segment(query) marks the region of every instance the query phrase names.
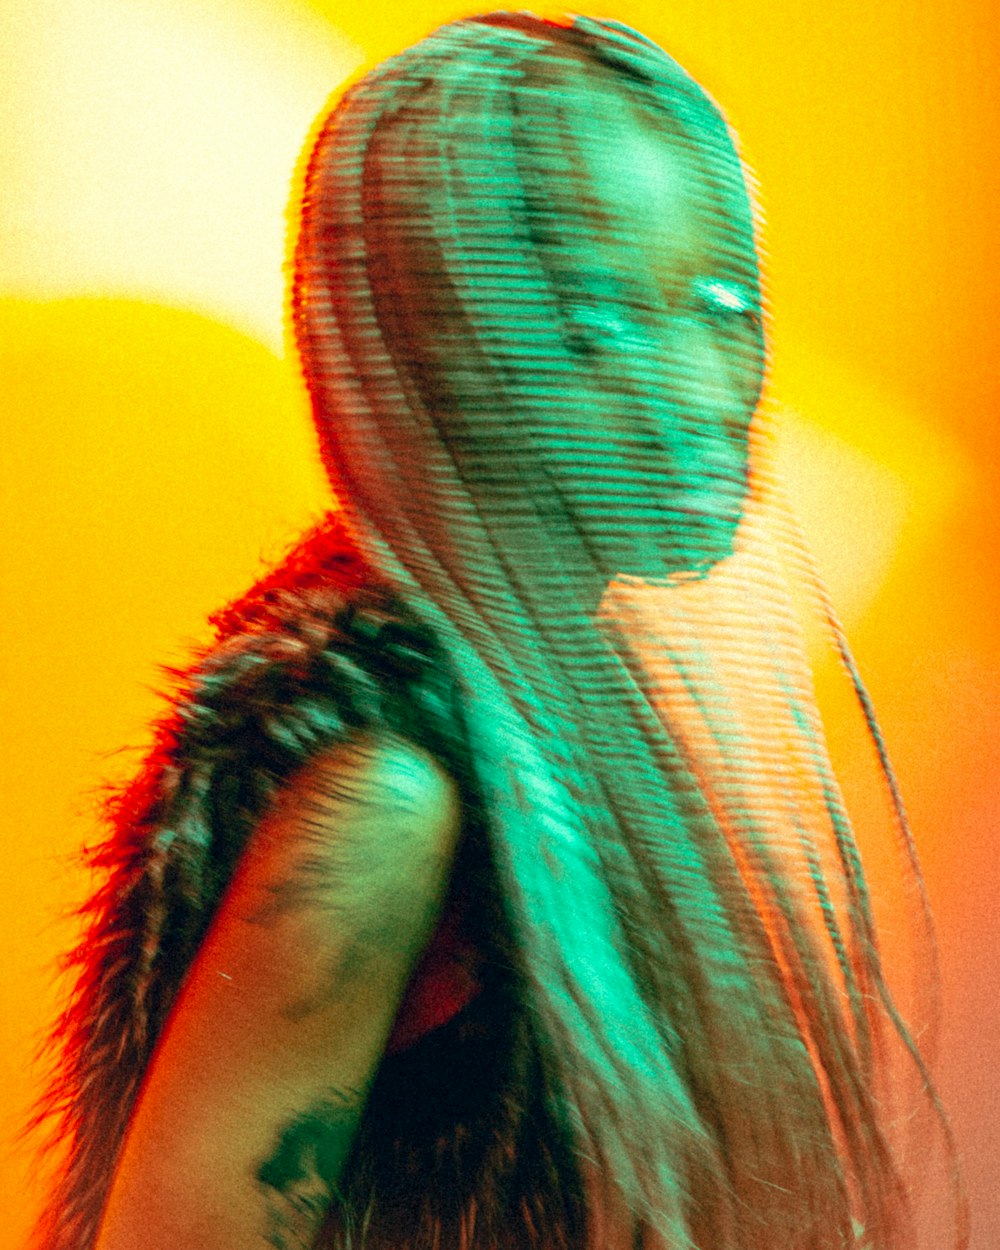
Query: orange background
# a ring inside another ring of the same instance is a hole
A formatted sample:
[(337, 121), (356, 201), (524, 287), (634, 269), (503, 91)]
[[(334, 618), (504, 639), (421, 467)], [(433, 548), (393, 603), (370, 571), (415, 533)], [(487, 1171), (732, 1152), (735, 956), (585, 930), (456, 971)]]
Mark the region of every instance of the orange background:
[[(187, 643), (206, 637), (205, 614), (235, 593), (328, 502), (302, 399), (282, 334), (284, 208), (299, 147), (329, 92), (364, 60), (376, 60), (469, 9), (409, 0), (389, 6), (297, 0), (34, 0), (0, 12), (5, 69), (0, 86), (0, 369), (4, 389), (2, 693), (5, 976), (0, 984), (0, 1250), (21, 1246), (39, 1189), (26, 1152), (8, 1144), (34, 1086), (28, 1054), (56, 999), (48, 966), (73, 933), (58, 914), (87, 888), (72, 855), (94, 825), (99, 784), (130, 772), (158, 702), (159, 664), (184, 661)], [(852, 0), (764, 5), (746, 0), (625, 1), (590, 11), (629, 22), (662, 43), (722, 102), (762, 183), (774, 328), (773, 395), (787, 410), (781, 451), (791, 490), (876, 704), (923, 857), (941, 938), (946, 1034), (939, 1076), (963, 1151), (978, 1250), (1000, 1245), (996, 1171), (1000, 1138), (997, 852), (1000, 841), (1000, 669), (996, 467), (999, 449), (997, 355), (1000, 33), (995, 0)], [(828, 729), (848, 784), (868, 766), (835, 715)]]

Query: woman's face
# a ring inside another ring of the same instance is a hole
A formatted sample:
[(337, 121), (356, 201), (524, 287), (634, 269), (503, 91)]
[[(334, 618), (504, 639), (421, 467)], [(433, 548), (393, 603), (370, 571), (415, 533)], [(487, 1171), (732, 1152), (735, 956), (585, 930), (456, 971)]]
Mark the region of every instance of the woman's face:
[(728, 143), (723, 160), (709, 161), (671, 132), (657, 131), (624, 106), (621, 95), (612, 91), (585, 134), (573, 138), (591, 193), (584, 201), (563, 198), (544, 232), (543, 261), (558, 294), (565, 347), (572, 360), (571, 405), (577, 452), (544, 457), (551, 485), (590, 531), (603, 570), (643, 576), (709, 566), (730, 553), (747, 483), (747, 434), (763, 382), (764, 350), (752, 213), (738, 162)]

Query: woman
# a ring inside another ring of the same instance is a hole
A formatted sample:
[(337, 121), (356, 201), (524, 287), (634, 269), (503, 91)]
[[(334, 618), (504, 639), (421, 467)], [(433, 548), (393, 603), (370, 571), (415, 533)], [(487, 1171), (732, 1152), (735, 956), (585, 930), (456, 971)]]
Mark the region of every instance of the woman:
[(295, 248), (291, 314), (324, 460), (339, 507), (244, 597), (214, 618), (219, 639), (183, 672), (143, 773), (108, 805), (112, 836), (93, 858), (108, 875), (78, 960), (81, 981), (55, 1039), (63, 1056), (45, 1109), (57, 1111), (69, 1162), (35, 1242), (46, 1249), (297, 1246), (759, 1250), (914, 1246), (917, 1233), (890, 1114), (899, 1051), (925, 1070), (884, 984), (862, 867), (829, 762), (783, 566), (803, 572), (772, 488), (760, 405), (766, 362), (753, 201), (731, 131), (709, 96), (653, 42), (614, 21), (495, 12), (450, 23), (349, 86), (320, 126), (305, 171)]

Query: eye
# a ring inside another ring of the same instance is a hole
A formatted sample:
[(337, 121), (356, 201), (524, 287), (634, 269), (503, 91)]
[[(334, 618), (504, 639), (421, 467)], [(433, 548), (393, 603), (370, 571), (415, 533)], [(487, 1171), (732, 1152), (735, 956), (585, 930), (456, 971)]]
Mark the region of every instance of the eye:
[(717, 279), (702, 278), (695, 281), (694, 286), (695, 303), (701, 312), (718, 321), (744, 324), (756, 328), (761, 322), (761, 312), (754, 294), (741, 283)]
[(605, 301), (599, 304), (578, 304), (570, 306), (566, 313), (567, 344), (573, 353), (590, 356), (607, 351), (638, 350), (649, 347), (654, 341), (650, 330), (644, 325), (638, 311), (632, 307), (619, 305), (611, 301)]
[(583, 289), (577, 288), (568, 299), (565, 308), (565, 318), (568, 346), (576, 353), (590, 355), (606, 349), (636, 348), (649, 345), (651, 340), (649, 326), (651, 311), (642, 301), (622, 291), (617, 284), (606, 280), (587, 284)]
[(631, 332), (634, 324), (627, 309), (611, 300), (604, 300), (599, 302), (589, 303), (576, 302), (569, 307), (566, 314), (571, 334), (575, 334), (600, 340), (620, 337)]

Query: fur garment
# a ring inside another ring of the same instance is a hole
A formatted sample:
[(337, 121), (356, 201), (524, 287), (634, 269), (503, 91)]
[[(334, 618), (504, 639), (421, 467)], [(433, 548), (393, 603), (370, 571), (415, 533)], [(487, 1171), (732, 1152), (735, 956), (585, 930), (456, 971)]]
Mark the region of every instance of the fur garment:
[(132, 1107), (168, 1014), (250, 834), (283, 782), (314, 755), (361, 729), (384, 727), (429, 749), (454, 775), (463, 796), (464, 823), (451, 894), (465, 899), (469, 939), (479, 954), (480, 992), (454, 1018), (384, 1057), (333, 1209), (317, 1245), (404, 1249), (411, 1247), (570, 1247), (583, 1243), (583, 1188), (556, 1105), (547, 1095), (531, 1024), (523, 1006), (518, 950), (496, 881), (468, 756), (456, 683), (440, 650), (353, 549), (334, 513), (327, 516), (248, 594), (211, 617), (217, 636), (185, 669), (170, 668), (169, 710), (154, 725), (154, 744), (137, 775), (105, 800), (106, 839), (85, 853), (104, 883), (82, 908), (86, 934), (64, 962), (76, 972), (75, 989), (48, 1042), (53, 1072), (31, 1127), (48, 1126), (53, 1145), (66, 1152), (61, 1175), (35, 1232), (32, 1250), (91, 1250)]

